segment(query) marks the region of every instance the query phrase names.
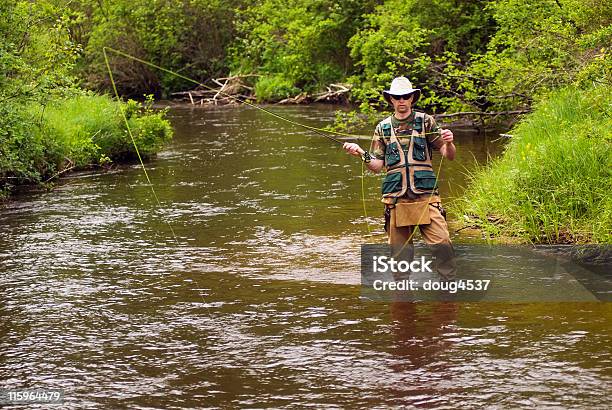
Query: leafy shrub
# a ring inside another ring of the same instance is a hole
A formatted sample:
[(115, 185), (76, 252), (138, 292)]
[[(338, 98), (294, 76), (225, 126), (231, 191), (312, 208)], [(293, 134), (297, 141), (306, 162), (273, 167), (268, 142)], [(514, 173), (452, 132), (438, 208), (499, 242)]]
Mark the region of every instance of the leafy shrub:
[[(352, 62), (346, 45), (363, 21), (363, 14), (370, 12), (376, 2), (372, 0), (264, 0), (253, 3), (238, 13), (237, 36), (229, 51), (231, 69), (236, 72), (248, 73), (255, 72), (281, 78), (273, 81), (285, 83), (308, 92), (318, 91), (333, 82), (341, 82), (352, 70)], [(258, 99), (264, 100), (265, 91), (257, 94)], [(290, 88), (283, 84), (281, 95), (287, 95), (284, 91)], [(267, 80), (259, 87), (274, 88), (268, 87)]]
[(257, 100), (262, 101), (272, 102), (293, 96), (299, 93), (301, 89), (294, 87), (291, 81), (279, 75), (277, 76), (265, 76), (260, 78), (255, 85), (255, 93)]
[(51, 171), (55, 168), (46, 164), (44, 159), (48, 144), (42, 139), (40, 134), (35, 132), (31, 126), (35, 119), (21, 104), (12, 104), (0, 103), (0, 187), (9, 184), (17, 184), (24, 181), (39, 180), (40, 175)]
[(173, 132), (169, 122), (165, 118), (166, 111), (155, 112), (151, 107), (151, 99), (143, 104), (133, 101), (126, 103), (118, 103), (103, 95), (85, 94), (66, 99), (58, 99), (48, 102), (45, 106), (32, 102), (25, 106), (18, 107), (0, 104), (0, 186), (37, 182), (69, 167), (80, 168), (92, 165), (102, 165), (111, 161), (131, 160), (137, 157), (135, 148), (127, 130), (121, 111), (123, 108), (129, 116), (128, 123), (141, 156), (146, 159), (159, 151), (172, 137)]
[[(111, 89), (102, 53), (103, 47), (111, 47), (171, 70), (179, 71), (182, 75), (202, 81), (227, 73), (226, 52), (234, 36), (234, 23), (236, 10), (242, 7), (243, 0), (167, 0), (152, 2), (148, 0), (108, 0), (103, 7), (98, 0), (82, 0), (68, 3), (66, 12), (74, 23), (72, 40), (83, 45), (84, 51), (78, 65), (78, 74), (86, 79), (88, 87), (95, 89)], [(141, 95), (145, 93), (164, 94), (194, 86), (193, 84), (172, 74), (158, 71), (143, 64), (109, 52), (110, 65), (115, 70), (116, 84), (122, 95)]]
[(117, 160), (136, 158), (136, 152), (120, 110), (124, 110), (133, 136), (141, 156), (148, 157), (159, 151), (172, 137), (172, 129), (165, 117), (165, 111), (154, 112), (151, 107), (152, 100), (150, 98), (143, 104), (130, 100), (126, 103), (118, 104), (109, 97), (102, 95), (86, 95), (71, 99), (59, 101), (46, 108), (43, 113), (43, 122), (47, 131), (67, 149), (69, 158), (75, 165), (98, 164), (108, 159)]

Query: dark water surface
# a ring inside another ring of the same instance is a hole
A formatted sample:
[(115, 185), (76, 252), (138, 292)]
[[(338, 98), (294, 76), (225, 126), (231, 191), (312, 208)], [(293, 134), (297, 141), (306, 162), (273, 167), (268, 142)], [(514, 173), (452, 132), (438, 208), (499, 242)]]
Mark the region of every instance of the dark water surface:
[[(367, 219), (361, 201), (361, 165), (333, 143), (251, 109), (226, 108), (215, 110), (173, 108), (169, 114), (176, 128), (176, 139), (148, 168), (162, 206), (157, 207), (138, 165), (106, 174), (75, 174), (53, 192), (27, 195), (0, 207), (0, 388), (60, 388), (65, 390), (65, 408), (377, 407), (412, 406), (448, 408), (468, 407), (608, 408), (611, 384), (610, 303), (373, 303), (359, 299), (359, 244), (384, 242), (384, 235), (366, 236), (368, 229), (380, 233), (382, 211), (378, 198), (380, 176), (365, 175)], [(457, 134), (459, 160), (442, 164), (441, 189), (445, 199), (461, 194), (465, 170), (501, 151), (498, 135)], [(334, 118), (331, 107), (273, 107), (275, 111), (308, 125), (322, 126)], [(508, 269), (524, 269), (520, 257)], [(458, 246), (469, 239), (454, 236)], [(168, 222), (178, 237), (174, 241)]]

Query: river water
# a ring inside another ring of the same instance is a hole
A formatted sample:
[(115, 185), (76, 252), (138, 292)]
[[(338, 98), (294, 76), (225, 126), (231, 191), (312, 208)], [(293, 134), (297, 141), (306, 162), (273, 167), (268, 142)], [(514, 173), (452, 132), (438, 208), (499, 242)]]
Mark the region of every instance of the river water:
[[(250, 108), (195, 109), (175, 106), (168, 113), (177, 131), (173, 143), (146, 166), (162, 206), (157, 206), (141, 169), (136, 165), (105, 173), (80, 173), (69, 176), (52, 192), (26, 194), (0, 207), (0, 388), (63, 389), (65, 408), (99, 408), (374, 407), (419, 406), (440, 408), (481, 407), (608, 408), (611, 383), (611, 304), (602, 302), (514, 303), (445, 303), (371, 302), (359, 297), (359, 244), (385, 242), (381, 232), (380, 177), (366, 174), (362, 182), (361, 162), (345, 154), (335, 143)], [(458, 197), (466, 183), (465, 172), (503, 150), (497, 134), (485, 135), (457, 131), (458, 159), (443, 163), (440, 182), (443, 198)], [(319, 127), (333, 120), (333, 107), (271, 107), (288, 118)], [(524, 257), (500, 257), (498, 265), (510, 263), (509, 274), (525, 269)], [(452, 233), (458, 249), (475, 239)]]

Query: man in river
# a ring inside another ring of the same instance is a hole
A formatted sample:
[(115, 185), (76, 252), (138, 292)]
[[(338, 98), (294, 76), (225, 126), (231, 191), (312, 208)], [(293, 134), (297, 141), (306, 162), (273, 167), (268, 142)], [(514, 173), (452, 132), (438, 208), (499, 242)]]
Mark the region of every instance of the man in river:
[(454, 137), (452, 131), (439, 128), (432, 116), (413, 110), (414, 105), (420, 97), (420, 89), (413, 89), (410, 81), (404, 77), (397, 77), (392, 81), (390, 89), (383, 91), (384, 99), (394, 107), (394, 114), (383, 120), (376, 126), (370, 152), (363, 150), (357, 143), (345, 143), (343, 147), (350, 155), (360, 156), (371, 172), (378, 173), (385, 167), (386, 175), (382, 185), (382, 201), (385, 205), (385, 229), (388, 235), (388, 241), (395, 253), (402, 252), (403, 258), (413, 259), (412, 239), (417, 225), (426, 243), (431, 247), (437, 262), (436, 270), (444, 278), (449, 279), (455, 276), (454, 254), (445, 217), (438, 191), (436, 177), (431, 160), (433, 149), (438, 150), (444, 158), (451, 160), (455, 157), (456, 149), (453, 143)]

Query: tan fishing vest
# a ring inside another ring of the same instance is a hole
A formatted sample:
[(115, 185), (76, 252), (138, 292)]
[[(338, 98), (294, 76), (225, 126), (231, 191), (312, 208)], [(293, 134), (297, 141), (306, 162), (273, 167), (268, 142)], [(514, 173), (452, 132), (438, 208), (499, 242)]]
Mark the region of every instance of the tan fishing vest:
[[(385, 167), (387, 172), (382, 185), (383, 203), (393, 203), (400, 197), (406, 194), (408, 189), (415, 194), (437, 194), (437, 183), (431, 160), (431, 150), (427, 142), (425, 126), (425, 113), (415, 112), (415, 126), (412, 131), (408, 146), (402, 146), (396, 135), (392, 125), (391, 116), (382, 121), (379, 125), (383, 138), (389, 137), (385, 152)], [(417, 131), (419, 123), (421, 131)], [(409, 136), (401, 136), (402, 139)]]

